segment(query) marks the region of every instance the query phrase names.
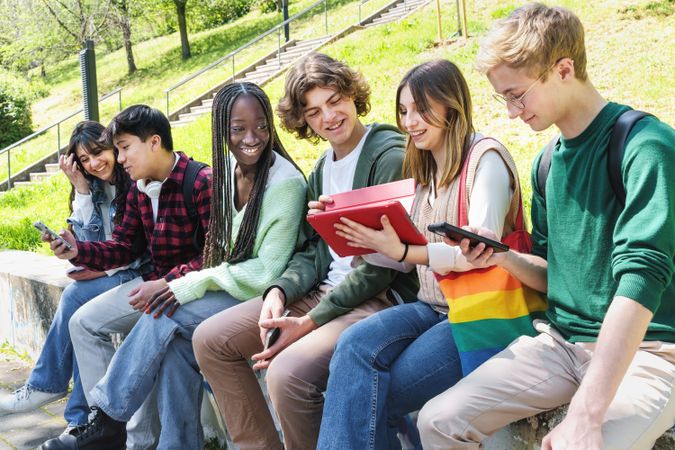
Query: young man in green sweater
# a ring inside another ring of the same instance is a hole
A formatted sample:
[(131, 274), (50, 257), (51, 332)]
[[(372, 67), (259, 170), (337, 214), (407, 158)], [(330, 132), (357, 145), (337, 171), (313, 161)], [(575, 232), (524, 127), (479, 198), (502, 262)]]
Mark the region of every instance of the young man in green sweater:
[(606, 101), (587, 78), (583, 28), (578, 18), (568, 10), (530, 3), (495, 25), (479, 51), (478, 64), (494, 87), (496, 97), (506, 104), (510, 118), (520, 118), (536, 132), (555, 124), (563, 135), (553, 153), (544, 199), (536, 181), (540, 155), (534, 162), (532, 173), (533, 254), (494, 253), (482, 244), (470, 250), (465, 239), (461, 244), (464, 253), (478, 268), (498, 264), (538, 291), (548, 293), (547, 321), (536, 324), (538, 337), (522, 337), (449, 390), (427, 403), (419, 415), (419, 423), (424, 449), (478, 449), (484, 439), (511, 422), (569, 403), (568, 415), (543, 439), (542, 450), (554, 449), (651, 448), (657, 438), (675, 423), (673, 388), (675, 372), (675, 186), (669, 173), (675, 165), (675, 131), (651, 116), (638, 121), (627, 139), (621, 169), (626, 195), (625, 207), (617, 198), (608, 178), (607, 150), (615, 119), (629, 107)]
[[(323, 392), (327, 382), (329, 361), (340, 333), (350, 325), (392, 304), (390, 290), (394, 290), (403, 298), (415, 298), (418, 286), (415, 273), (406, 274), (335, 255), (312, 229), (307, 227), (307, 242), (293, 256), (285, 272), (271, 284), (261, 299), (239, 305), (204, 322), (196, 331), (193, 342), (198, 362), (213, 389), (228, 431), (235, 444), (241, 448), (304, 450), (315, 448), (323, 409)], [(404, 139), (395, 127), (377, 124), (365, 125), (358, 118), (369, 111), (369, 88), (361, 74), (324, 54), (311, 54), (291, 69), (286, 81), (286, 92), (278, 107), (283, 126), (304, 139), (327, 140), (331, 148), (318, 160), (308, 180), (309, 211), (323, 209), (331, 194), (400, 179), (404, 154)], [(249, 357), (255, 361), (254, 369), (268, 368), (266, 378), (269, 395), (279, 418), (284, 437), (282, 444), (254, 373), (248, 363)], [(264, 349), (267, 331), (277, 327), (281, 330), (278, 341)], [(290, 317), (281, 317), (286, 307), (290, 310)]]

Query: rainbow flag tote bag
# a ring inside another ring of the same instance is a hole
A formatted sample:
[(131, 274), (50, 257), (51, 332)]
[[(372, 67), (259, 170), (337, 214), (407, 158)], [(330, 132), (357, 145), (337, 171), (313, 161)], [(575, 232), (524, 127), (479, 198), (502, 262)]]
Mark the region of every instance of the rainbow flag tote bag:
[[(542, 318), (547, 306), (545, 299), (540, 293), (524, 285), (507, 271), (499, 266), (462, 272), (450, 272), (445, 275), (435, 274), (441, 290), (449, 305), (449, 322), (451, 323), (453, 336), (459, 352), (463, 374), (467, 375), (488, 359), (508, 346), (513, 340), (523, 335), (537, 335), (531, 322), (537, 318)], [(529, 233), (524, 229), (520, 188), (514, 189), (514, 196), (518, 196), (514, 230), (501, 240), (511, 248), (522, 253), (530, 253), (532, 245)], [(468, 202), (466, 194), (466, 177), (470, 153), (464, 165), (460, 179), (458, 226), (465, 226), (468, 222)]]

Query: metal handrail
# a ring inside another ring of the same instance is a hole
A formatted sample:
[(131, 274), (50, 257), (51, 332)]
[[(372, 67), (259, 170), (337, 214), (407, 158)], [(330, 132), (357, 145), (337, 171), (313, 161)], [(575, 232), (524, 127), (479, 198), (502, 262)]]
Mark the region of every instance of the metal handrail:
[[(61, 132), (60, 125), (67, 120), (83, 112), (83, 107), (56, 122), (29, 135), (0, 150), (0, 155), (7, 153), (7, 171), (8, 175), (7, 180), (8, 185), (7, 190), (11, 189), (11, 150), (43, 134), (53, 128), (57, 126), (57, 147), (56, 154), (61, 150)], [(121, 110), (122, 106), (121, 95), (122, 88), (120, 87), (99, 98), (99, 103), (116, 94), (118, 94), (119, 109)]]
[(255, 44), (276, 31), (280, 33), (282, 28), (298, 18), (322, 4), (324, 5), (325, 25), (326, 32), (328, 32), (327, 11), (327, 0), (319, 0), (303, 10), (282, 22), (250, 41), (210, 64), (173, 85), (165, 89), (166, 97), (166, 112), (168, 117), (170, 115), (169, 96), (172, 91), (219, 65), (232, 57), (232, 63), (233, 73), (232, 78), (234, 79), (235, 74), (234, 57), (239, 53)]
[(359, 8), (358, 12), (359, 16), (358, 15), (359, 21), (358, 19), (358, 24), (361, 25), (362, 21), (362, 5), (364, 5), (370, 1), (371, 0), (361, 0), (359, 3), (358, 8)]

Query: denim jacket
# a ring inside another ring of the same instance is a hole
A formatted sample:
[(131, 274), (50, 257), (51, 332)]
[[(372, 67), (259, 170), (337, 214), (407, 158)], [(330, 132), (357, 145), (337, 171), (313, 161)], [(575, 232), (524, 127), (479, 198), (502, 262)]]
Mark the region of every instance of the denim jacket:
[[(73, 232), (77, 240), (84, 241), (106, 241), (103, 223), (102, 210), (101, 205), (107, 201), (103, 184), (99, 179), (95, 179), (89, 184), (93, 206), (93, 211), (89, 221), (85, 223), (72, 217), (68, 218), (67, 221), (72, 227)], [(115, 206), (111, 201), (110, 210), (110, 215), (109, 219), (111, 223), (115, 213)]]

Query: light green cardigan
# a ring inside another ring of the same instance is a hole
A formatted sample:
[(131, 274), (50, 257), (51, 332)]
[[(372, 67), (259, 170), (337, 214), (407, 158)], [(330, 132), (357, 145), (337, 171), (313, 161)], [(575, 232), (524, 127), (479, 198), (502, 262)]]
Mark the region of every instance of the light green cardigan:
[[(207, 290), (217, 291), (222, 289), (241, 301), (262, 295), (263, 291), (284, 271), (297, 243), (299, 226), (304, 217), (306, 194), (306, 184), (304, 179), (299, 175), (278, 181), (267, 188), (263, 198), (261, 211), (252, 255), (250, 259), (235, 264), (223, 263), (219, 266), (189, 273), (185, 276), (171, 281), (169, 285), (180, 304), (184, 304), (203, 297)], [(232, 237), (237, 236), (245, 211), (245, 207), (234, 216)]]

